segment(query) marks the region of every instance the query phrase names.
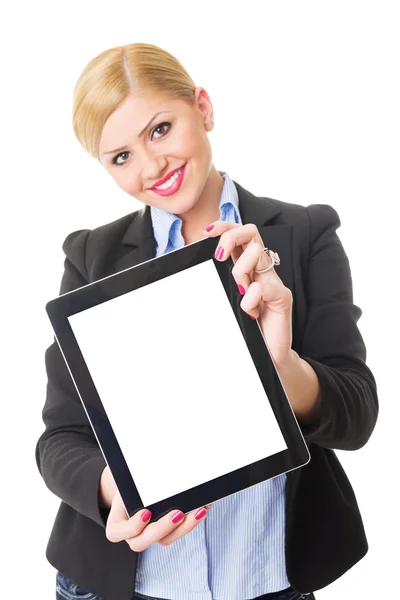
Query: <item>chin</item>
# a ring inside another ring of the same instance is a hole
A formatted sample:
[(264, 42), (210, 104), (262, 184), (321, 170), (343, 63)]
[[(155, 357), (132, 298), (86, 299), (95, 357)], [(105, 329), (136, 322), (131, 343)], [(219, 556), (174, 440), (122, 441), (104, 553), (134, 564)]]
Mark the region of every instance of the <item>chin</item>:
[(188, 203), (187, 199), (182, 199), (181, 201), (177, 200), (174, 201), (170, 200), (170, 202), (160, 203), (159, 208), (179, 216), (184, 214), (191, 210), (195, 205), (197, 200)]
[(155, 206), (161, 209), (177, 215), (184, 214), (192, 209), (196, 204), (199, 197), (199, 194), (194, 191), (180, 190), (177, 193), (169, 197), (156, 197), (152, 196), (151, 198), (147, 197), (143, 201), (147, 204)]

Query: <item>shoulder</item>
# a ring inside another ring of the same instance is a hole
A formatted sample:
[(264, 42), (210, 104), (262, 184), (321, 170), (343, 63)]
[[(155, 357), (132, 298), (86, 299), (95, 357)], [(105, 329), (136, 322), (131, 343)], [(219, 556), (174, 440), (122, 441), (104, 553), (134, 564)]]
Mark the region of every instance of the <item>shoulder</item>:
[(87, 266), (93, 256), (106, 255), (120, 242), (128, 228), (141, 212), (141, 209), (139, 210), (92, 229), (82, 229), (74, 231), (68, 234), (62, 244), (62, 248), (68, 260), (74, 264), (86, 279), (88, 279), (87, 270)]
[(328, 204), (319, 203), (317, 204), (302, 205), (295, 203), (264, 197), (258, 197), (261, 202), (267, 203), (279, 213), (279, 217), (276, 222), (290, 224), (296, 227), (316, 228), (328, 226), (333, 226), (338, 227), (341, 225), (339, 216), (335, 208)]
[(312, 245), (326, 232), (334, 232), (340, 227), (341, 223), (339, 215), (336, 209), (332, 205), (321, 203), (317, 203), (306, 205), (302, 205), (297, 203), (279, 200), (263, 196), (258, 198), (260, 203), (264, 203), (266, 209), (272, 216), (268, 223), (270, 225), (288, 225), (293, 229), (293, 238), (303, 244)]
[(337, 211), (330, 205), (323, 203), (316, 203), (305, 205), (293, 202), (285, 201), (265, 196), (258, 196), (253, 194), (234, 181), (236, 187), (239, 195), (239, 209), (244, 212), (245, 222), (254, 222), (260, 225), (290, 225), (298, 235), (308, 237), (312, 240), (327, 228), (337, 229), (340, 225), (340, 220)]

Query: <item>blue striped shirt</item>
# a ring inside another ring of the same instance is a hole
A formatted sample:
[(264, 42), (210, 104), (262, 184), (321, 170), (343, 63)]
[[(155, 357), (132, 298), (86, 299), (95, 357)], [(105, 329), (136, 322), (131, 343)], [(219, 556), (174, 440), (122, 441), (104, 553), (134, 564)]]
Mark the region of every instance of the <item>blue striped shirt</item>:
[[(138, 555), (135, 590), (143, 595), (172, 600), (235, 600), (252, 599), (267, 593), (279, 591), (289, 587), (285, 565), (284, 543), (285, 537), (285, 497), (286, 475), (281, 475), (214, 502), (205, 520), (191, 532), (165, 548), (156, 543)], [(155, 239), (157, 244), (157, 256), (185, 245), (181, 230), (182, 222), (179, 217), (155, 207), (150, 207)], [(241, 223), (236, 187), (226, 172), (221, 172), (224, 182), (219, 208), (221, 220)]]

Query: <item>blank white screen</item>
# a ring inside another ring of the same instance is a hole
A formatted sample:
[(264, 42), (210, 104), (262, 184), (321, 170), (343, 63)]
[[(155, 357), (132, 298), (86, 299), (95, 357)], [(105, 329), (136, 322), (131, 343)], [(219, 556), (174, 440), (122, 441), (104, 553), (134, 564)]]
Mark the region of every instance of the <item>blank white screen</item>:
[(276, 453), (287, 448), (213, 262), (210, 260), (69, 317), (71, 326), (144, 505), (149, 505)]

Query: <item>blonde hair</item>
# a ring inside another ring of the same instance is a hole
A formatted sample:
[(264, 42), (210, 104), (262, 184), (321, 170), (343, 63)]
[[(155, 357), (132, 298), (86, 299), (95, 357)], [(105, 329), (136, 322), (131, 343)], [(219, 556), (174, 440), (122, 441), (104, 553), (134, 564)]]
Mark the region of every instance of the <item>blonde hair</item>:
[(107, 119), (129, 94), (136, 91), (156, 91), (168, 94), (194, 104), (196, 85), (180, 62), (166, 51), (154, 45), (141, 43), (133, 43), (108, 49), (91, 60), (83, 70), (74, 88), (73, 99), (72, 119), (74, 132), (78, 140), (89, 154), (99, 159), (99, 144), (102, 130)]

